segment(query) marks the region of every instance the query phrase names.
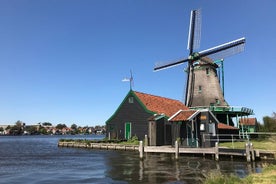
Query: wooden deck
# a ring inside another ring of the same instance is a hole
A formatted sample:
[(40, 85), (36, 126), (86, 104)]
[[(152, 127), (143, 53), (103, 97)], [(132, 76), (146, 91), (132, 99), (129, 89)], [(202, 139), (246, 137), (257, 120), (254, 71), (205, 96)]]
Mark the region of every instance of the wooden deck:
[[(253, 161), (256, 159), (275, 159), (276, 154), (275, 152), (260, 150), (254, 149), (256, 150), (248, 150), (248, 153), (246, 149), (236, 149), (219, 147), (219, 148), (214, 147), (208, 148), (186, 148), (180, 147), (178, 153), (179, 154), (188, 155), (188, 154), (205, 156), (206, 155), (216, 156), (217, 153), (217, 157), (222, 156), (234, 158), (233, 157), (242, 157), (247, 159), (247, 161)], [(176, 154), (176, 148), (171, 146), (145, 146), (144, 148), (144, 152), (147, 153), (171, 153)]]
[[(215, 152), (214, 148), (181, 148), (180, 146), (179, 150), (179, 154), (215, 154)], [(175, 147), (169, 146), (145, 146), (144, 148), (144, 152), (149, 153), (175, 153)]]
[[(186, 148), (188, 147), (182, 148), (180, 146), (179, 150), (179, 154), (189, 154), (208, 155), (214, 155), (216, 154), (216, 150), (215, 147), (211, 148)], [(147, 146), (145, 147), (144, 148), (144, 152), (147, 153), (175, 153), (175, 147), (169, 146)], [(246, 152), (245, 149), (235, 149), (223, 148), (219, 148), (218, 153), (220, 154), (218, 155), (233, 156), (246, 156)]]
[(141, 159), (142, 157), (143, 159), (144, 153), (164, 153), (175, 154), (176, 159), (178, 159), (179, 155), (196, 155), (201, 156), (210, 155), (216, 159), (214, 160), (219, 160), (220, 156), (230, 157), (232, 158), (237, 157), (246, 158), (247, 161), (255, 161), (255, 159), (275, 159), (275, 152), (266, 151), (262, 150), (256, 150), (250, 149), (250, 145), (247, 149), (235, 149), (218, 147), (204, 148), (191, 148), (187, 147), (169, 146), (151, 146), (135, 145), (108, 144), (106, 143), (92, 143), (88, 144), (79, 142), (59, 142), (58, 145), (60, 147), (69, 147), (80, 148), (97, 149), (114, 150), (135, 151), (139, 151)]

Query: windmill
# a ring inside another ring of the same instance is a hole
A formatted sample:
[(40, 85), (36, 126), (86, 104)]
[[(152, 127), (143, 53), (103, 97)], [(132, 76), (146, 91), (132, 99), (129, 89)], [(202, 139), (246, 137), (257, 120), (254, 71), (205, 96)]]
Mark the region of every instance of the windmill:
[(228, 106), (228, 105), (224, 98), (222, 90), (221, 91), (220, 81), (217, 75), (217, 69), (219, 66), (215, 61), (218, 59), (224, 58), (241, 52), (244, 50), (245, 38), (242, 38), (229, 42), (201, 51), (197, 52), (194, 51), (199, 48), (200, 44), (201, 30), (201, 10), (192, 10), (191, 12), (189, 32), (188, 39), (188, 44), (187, 48), (189, 51), (189, 56), (185, 59), (170, 63), (157, 66), (154, 68), (154, 72), (183, 64), (187, 62), (188, 63), (187, 70), (187, 76), (185, 98), (185, 105), (189, 107), (206, 107), (215, 105), (220, 106)]

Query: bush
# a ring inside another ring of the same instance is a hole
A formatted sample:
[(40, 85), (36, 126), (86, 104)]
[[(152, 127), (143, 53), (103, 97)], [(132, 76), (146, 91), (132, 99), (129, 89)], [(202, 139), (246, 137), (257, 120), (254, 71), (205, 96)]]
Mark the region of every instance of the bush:
[(74, 142), (90, 144), (91, 143), (107, 143), (124, 144), (133, 144), (138, 145), (139, 143), (138, 137), (137, 136), (133, 136), (131, 139), (127, 140), (123, 140), (113, 139), (109, 140), (108, 138), (105, 138), (101, 140), (94, 140), (78, 139), (60, 139), (59, 142)]
[(233, 175), (227, 176), (220, 174), (222, 173), (211, 172), (207, 177), (204, 183), (205, 184), (238, 184), (242, 183), (242, 180), (238, 177)]

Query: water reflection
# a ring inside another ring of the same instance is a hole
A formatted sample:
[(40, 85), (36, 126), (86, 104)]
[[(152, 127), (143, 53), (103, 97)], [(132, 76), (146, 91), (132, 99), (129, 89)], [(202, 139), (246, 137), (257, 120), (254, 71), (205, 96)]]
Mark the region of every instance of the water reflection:
[[(57, 147), (57, 141), (61, 138), (65, 138), (58, 136), (25, 136), (21, 137), (0, 137), (0, 157), (0, 183), (61, 183), (121, 183), (158, 183), (201, 183), (210, 172), (219, 172), (223, 174), (234, 174), (238, 176), (243, 177), (250, 173), (260, 172), (264, 164), (268, 164), (268, 162), (258, 162), (248, 163), (244, 161), (222, 161), (217, 162), (211, 159), (195, 157), (180, 156), (178, 161), (175, 161), (174, 154), (145, 154), (144, 160), (140, 160), (138, 152), (90, 149), (70, 148), (65, 148)], [(82, 139), (96, 139), (99, 137), (87, 136), (83, 136)]]
[(178, 161), (175, 160), (173, 154), (146, 154), (145, 158), (142, 160), (139, 159), (138, 153), (134, 152), (121, 152), (119, 151), (111, 157), (107, 158), (106, 163), (109, 167), (109, 169), (105, 175), (116, 180), (125, 181), (129, 183), (202, 183), (206, 177), (210, 172), (216, 173), (220, 173), (228, 175), (232, 174), (236, 175), (240, 177), (244, 177), (249, 174), (252, 173), (260, 172), (262, 167), (263, 162), (258, 162), (248, 163), (244, 161), (221, 161), (217, 162), (211, 159), (207, 159), (196, 157), (189, 157), (181, 156)]

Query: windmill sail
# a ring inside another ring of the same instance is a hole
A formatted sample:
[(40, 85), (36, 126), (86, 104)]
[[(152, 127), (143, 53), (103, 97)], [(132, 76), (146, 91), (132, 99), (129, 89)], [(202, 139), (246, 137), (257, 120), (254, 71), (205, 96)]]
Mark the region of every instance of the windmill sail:
[(236, 40), (217, 46), (212, 48), (199, 52), (199, 57), (203, 57), (207, 56), (212, 59), (215, 60), (231, 56), (239, 53), (243, 51), (244, 51), (245, 43), (245, 38), (241, 38)]
[(201, 33), (201, 10), (199, 9), (200, 10), (195, 10), (191, 11), (190, 23), (189, 32), (187, 48), (190, 52), (190, 54), (193, 53), (194, 50), (199, 48), (200, 47)]
[(186, 59), (182, 59), (178, 61), (174, 62), (167, 63), (162, 65), (156, 65), (154, 69), (154, 71), (157, 71), (165, 69), (172, 67), (174, 67), (182, 64), (190, 60), (187, 58)]

